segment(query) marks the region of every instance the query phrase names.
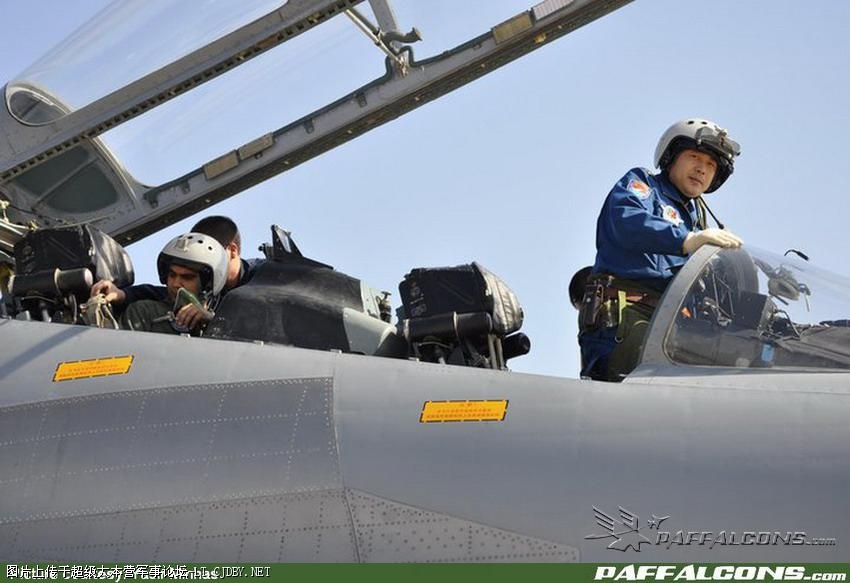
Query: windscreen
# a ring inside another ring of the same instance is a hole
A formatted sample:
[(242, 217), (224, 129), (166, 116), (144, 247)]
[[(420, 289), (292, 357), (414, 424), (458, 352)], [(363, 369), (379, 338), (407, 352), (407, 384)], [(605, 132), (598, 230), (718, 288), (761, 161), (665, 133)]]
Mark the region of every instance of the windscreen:
[(817, 268), (792, 253), (784, 256), (748, 247), (740, 250), (721, 250), (705, 266), (687, 293), (665, 342), (665, 351), (677, 363), (696, 365), (770, 368), (775, 367), (841, 369), (850, 368), (850, 279)]

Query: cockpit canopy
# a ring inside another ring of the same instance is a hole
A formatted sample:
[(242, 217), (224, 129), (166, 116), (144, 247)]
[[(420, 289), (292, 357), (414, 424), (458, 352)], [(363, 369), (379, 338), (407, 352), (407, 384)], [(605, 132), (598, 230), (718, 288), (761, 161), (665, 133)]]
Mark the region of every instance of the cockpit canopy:
[[(0, 108), (0, 198), (8, 202), (6, 227), (0, 221), (0, 250), (8, 255), (20, 231), (14, 225), (32, 224), (41, 228), (85, 223), (94, 225), (124, 244), (131, 243), (379, 126), (470, 81), (619, 7), (620, 2), (542, 2), (531, 9), (521, 0), (505, 0), (486, 4), (397, 2), (400, 20), (389, 3), (358, 0), (246, 0), (241, 2), (161, 0), (141, 2), (117, 0), (4, 86), (5, 107)], [(402, 22), (414, 23), (427, 33), (424, 41), (417, 29), (400, 28)], [(415, 59), (411, 43), (425, 59)]]

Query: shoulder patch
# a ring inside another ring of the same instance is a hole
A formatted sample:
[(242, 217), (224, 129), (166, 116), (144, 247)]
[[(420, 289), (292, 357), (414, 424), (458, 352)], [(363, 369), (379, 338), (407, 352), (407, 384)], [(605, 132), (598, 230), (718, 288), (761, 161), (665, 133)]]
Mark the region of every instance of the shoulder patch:
[(683, 223), (683, 220), (680, 216), (679, 212), (674, 207), (667, 205), (662, 205), (662, 215), (665, 220), (672, 223), (677, 226)]
[(626, 187), (628, 191), (642, 199), (646, 199), (650, 193), (650, 187), (644, 182), (638, 179), (631, 179)]

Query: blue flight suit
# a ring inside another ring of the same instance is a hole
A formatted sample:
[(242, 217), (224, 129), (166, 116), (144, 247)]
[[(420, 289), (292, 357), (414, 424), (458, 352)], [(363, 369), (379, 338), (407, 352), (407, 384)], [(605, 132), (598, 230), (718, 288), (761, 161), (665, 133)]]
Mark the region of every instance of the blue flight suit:
[[(618, 280), (628, 280), (638, 285), (662, 293), (675, 273), (688, 260), (681, 249), (689, 232), (698, 230), (699, 212), (693, 200), (681, 194), (664, 173), (654, 174), (643, 168), (634, 168), (621, 178), (608, 195), (598, 218), (596, 239), (597, 251), (593, 274), (611, 274)], [(617, 345), (617, 326), (580, 333), (579, 339), (582, 355), (582, 376), (601, 378), (607, 370), (609, 357)]]

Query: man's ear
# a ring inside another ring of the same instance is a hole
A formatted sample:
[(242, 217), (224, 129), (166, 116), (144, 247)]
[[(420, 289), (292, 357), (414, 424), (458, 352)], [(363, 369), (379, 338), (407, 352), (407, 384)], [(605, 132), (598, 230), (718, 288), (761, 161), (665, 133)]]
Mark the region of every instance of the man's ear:
[(236, 258), (239, 254), (238, 246), (234, 243), (230, 243), (227, 248), (229, 258), (232, 259)]

